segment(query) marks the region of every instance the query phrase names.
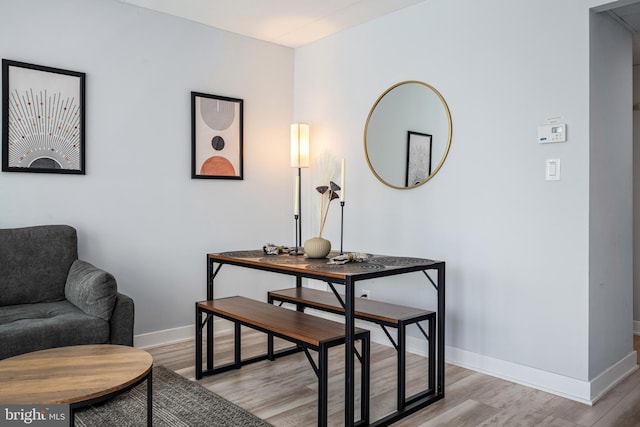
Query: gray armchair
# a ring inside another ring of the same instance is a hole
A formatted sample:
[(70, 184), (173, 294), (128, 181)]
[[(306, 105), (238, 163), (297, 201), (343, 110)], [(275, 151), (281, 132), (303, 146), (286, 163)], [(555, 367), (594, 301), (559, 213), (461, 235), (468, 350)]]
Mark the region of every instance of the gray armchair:
[(0, 359), (41, 349), (72, 345), (109, 343), (133, 346), (134, 303), (131, 298), (118, 292), (115, 278), (107, 272), (77, 258), (77, 231), (72, 227), (64, 225), (49, 225), (10, 229), (0, 229), (0, 344)]

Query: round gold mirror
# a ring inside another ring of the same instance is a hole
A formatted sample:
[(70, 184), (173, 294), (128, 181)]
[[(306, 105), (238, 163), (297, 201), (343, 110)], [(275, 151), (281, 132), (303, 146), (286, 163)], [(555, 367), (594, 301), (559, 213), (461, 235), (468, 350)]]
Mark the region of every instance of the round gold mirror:
[(446, 158), (450, 147), (452, 134), (452, 124), (450, 112), (442, 95), (433, 87), (425, 83), (417, 81), (405, 81), (392, 86), (381, 95), (371, 109), (365, 126), (364, 137), (365, 154), (371, 171), (384, 184), (394, 188), (403, 189), (414, 188), (423, 184), (433, 177), (440, 169)]

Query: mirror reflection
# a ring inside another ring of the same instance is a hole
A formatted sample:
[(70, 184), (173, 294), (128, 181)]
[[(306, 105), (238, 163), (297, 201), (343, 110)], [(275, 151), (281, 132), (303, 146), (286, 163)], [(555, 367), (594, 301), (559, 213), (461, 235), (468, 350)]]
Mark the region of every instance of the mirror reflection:
[(369, 166), (376, 177), (386, 185), (396, 188), (413, 188), (423, 184), (436, 174), (445, 160), (450, 146), (452, 129), (449, 109), (441, 94), (434, 88), (426, 83), (415, 81), (407, 81), (396, 84), (382, 94), (371, 109), (365, 128), (365, 152)]

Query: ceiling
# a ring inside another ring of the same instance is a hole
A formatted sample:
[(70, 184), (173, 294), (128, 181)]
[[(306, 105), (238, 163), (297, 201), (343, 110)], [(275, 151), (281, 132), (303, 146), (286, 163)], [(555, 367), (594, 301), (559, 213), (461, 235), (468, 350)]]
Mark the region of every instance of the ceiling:
[[(118, 0), (122, 2), (183, 18), (246, 36), (290, 47), (299, 47), (330, 35), (427, 0), (193, 0)], [(634, 34), (634, 64), (640, 64), (640, 0), (619, 0), (615, 3), (624, 5), (606, 11), (610, 16)]]
[(248, 0), (119, 0), (125, 3), (154, 10), (198, 22), (232, 32), (290, 47), (299, 47), (343, 30), (426, 0)]
[(636, 2), (634, 3), (612, 9), (608, 11), (609, 15), (633, 33), (633, 65), (640, 64), (640, 2)]
[(615, 8), (610, 10), (612, 16), (622, 24), (630, 30), (635, 33), (640, 32), (640, 3), (633, 3), (628, 5)]

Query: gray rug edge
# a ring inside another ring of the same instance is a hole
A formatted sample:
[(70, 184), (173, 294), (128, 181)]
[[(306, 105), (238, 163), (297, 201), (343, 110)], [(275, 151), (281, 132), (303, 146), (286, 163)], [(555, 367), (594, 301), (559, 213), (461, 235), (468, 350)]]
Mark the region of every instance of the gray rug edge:
[[(161, 365), (154, 365), (152, 374), (153, 390), (153, 425), (160, 427), (166, 426), (177, 427), (215, 426), (220, 427), (274, 427), (267, 422), (194, 381), (188, 379)], [(141, 426), (146, 425), (147, 398), (146, 393), (147, 385), (145, 380), (131, 390), (102, 403), (75, 409), (75, 423), (76, 427), (113, 426)]]

